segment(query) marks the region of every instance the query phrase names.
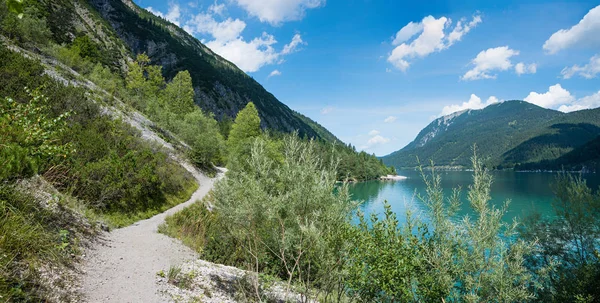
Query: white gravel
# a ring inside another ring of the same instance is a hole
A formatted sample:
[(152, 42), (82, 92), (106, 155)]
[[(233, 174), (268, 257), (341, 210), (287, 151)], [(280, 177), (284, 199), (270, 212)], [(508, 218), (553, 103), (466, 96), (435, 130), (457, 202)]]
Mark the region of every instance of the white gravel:
[(187, 202), (181, 204), (149, 219), (138, 222), (128, 227), (118, 229), (106, 234), (95, 247), (87, 251), (83, 264), (83, 275), (81, 283), (81, 290), (84, 300), (88, 302), (117, 302), (121, 303), (130, 302), (164, 302), (171, 301), (157, 290), (157, 273), (162, 270), (167, 270), (172, 266), (178, 266), (187, 261), (191, 261), (198, 258), (197, 254), (191, 249), (183, 245), (180, 241), (158, 233), (156, 228), (163, 223), (166, 217), (179, 211), (204, 197), (212, 188), (215, 181), (222, 176), (221, 172), (217, 178), (211, 179), (195, 171), (194, 175), (198, 180), (200, 187)]

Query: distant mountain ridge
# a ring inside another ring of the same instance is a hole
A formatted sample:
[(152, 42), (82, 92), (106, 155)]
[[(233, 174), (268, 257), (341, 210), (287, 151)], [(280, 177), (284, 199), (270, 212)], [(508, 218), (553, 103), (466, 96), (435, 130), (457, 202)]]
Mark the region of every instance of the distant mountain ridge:
[(412, 142), (402, 149), (381, 158), (384, 163), (399, 168), (408, 168), (417, 166), (420, 162), (426, 165), (433, 159), (435, 166), (456, 167), (469, 167), (473, 144), (477, 146), (478, 153), (485, 161), (488, 166), (495, 168), (522, 168), (535, 163), (548, 163), (582, 146), (600, 135), (600, 109), (585, 110), (569, 113), (565, 113), (540, 107), (524, 101), (513, 100), (494, 104), (479, 110), (465, 110), (441, 117), (435, 120), (422, 130)]

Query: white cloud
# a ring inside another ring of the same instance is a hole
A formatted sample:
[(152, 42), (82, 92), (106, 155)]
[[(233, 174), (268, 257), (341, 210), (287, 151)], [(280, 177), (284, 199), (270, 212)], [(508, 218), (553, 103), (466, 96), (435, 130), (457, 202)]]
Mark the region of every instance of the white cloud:
[(553, 54), (559, 51), (573, 46), (590, 47), (595, 47), (600, 46), (600, 5), (599, 5), (589, 11), (579, 22), (579, 23), (573, 26), (569, 29), (562, 29), (556, 32), (544, 43), (543, 48), (548, 53)]
[(513, 50), (506, 46), (491, 48), (480, 52), (472, 62), (475, 67), (463, 75), (461, 79), (466, 80), (489, 79), (497, 78), (495, 74), (491, 74), (492, 71), (505, 71), (512, 67), (512, 64), (510, 60), (511, 57), (519, 54), (519, 51)]
[(299, 20), (303, 18), (306, 10), (316, 8), (325, 4), (326, 0), (235, 0), (236, 3), (242, 8), (247, 11), (249, 15), (256, 17), (262, 22), (266, 22), (274, 25), (278, 25), (285, 21), (290, 21)]
[(239, 19), (228, 18), (222, 21), (217, 21), (214, 16), (208, 13), (199, 13), (186, 22), (183, 28), (188, 32), (193, 35), (199, 34), (210, 35), (213, 40), (202, 41), (212, 50), (233, 63), (246, 72), (255, 72), (265, 65), (274, 64), (281, 61), (281, 57), (289, 54), (295, 51), (300, 44), (304, 44), (299, 34), (294, 35), (291, 42), (285, 46), (281, 52), (276, 51), (273, 47), (277, 42), (274, 36), (264, 32), (261, 36), (248, 41), (242, 37), (242, 33), (246, 27), (246, 23)]
[[(441, 17), (437, 19), (432, 16), (428, 16), (422, 19), (422, 21), (417, 23), (411, 22), (398, 31), (392, 43), (395, 47), (387, 59), (392, 65), (401, 70), (406, 71), (410, 65), (409, 60), (418, 57), (424, 57), (434, 52), (446, 49), (458, 41), (467, 33), (481, 22), (481, 17), (477, 14), (470, 23), (464, 24), (467, 20), (461, 19), (448, 35), (445, 31), (450, 28), (452, 24), (451, 20), (445, 17)], [(420, 33), (421, 34), (410, 42), (408, 41)]]
[(216, 2), (210, 6), (208, 10), (210, 12), (213, 14), (218, 15), (223, 15), (226, 10), (226, 8), (225, 4), (217, 4)]
[(387, 123), (392, 123), (396, 121), (397, 119), (397, 117), (393, 116), (388, 116), (385, 120), (384, 118), (384, 122)]
[(378, 134), (371, 136), (365, 145), (361, 146), (361, 149), (367, 150), (373, 147), (378, 145), (385, 144), (389, 143), (391, 140)]
[(169, 21), (178, 26), (180, 26), (181, 10), (179, 5), (175, 3), (171, 2), (169, 2), (169, 7), (167, 13), (165, 14), (157, 10), (156, 10), (151, 7), (147, 7), (146, 10), (157, 16), (165, 19)]
[(468, 109), (481, 109), (486, 107), (489, 105), (499, 102), (498, 98), (494, 96), (489, 97), (486, 102), (482, 102), (481, 98), (474, 94), (471, 94), (470, 99), (462, 104), (456, 104), (445, 106), (439, 116), (444, 116), (460, 111)]
[(239, 38), (247, 23), (241, 20), (228, 18), (224, 21), (218, 22), (212, 17), (214, 16), (205, 13), (201, 13), (196, 15), (185, 23), (184, 28), (187, 32), (193, 35), (198, 34), (209, 34), (217, 41), (224, 43)]
[(535, 63), (531, 64), (528, 65), (522, 62), (521, 62), (515, 65), (515, 71), (519, 76), (523, 74), (535, 74), (537, 70), (537, 66)]
[(373, 131), (370, 131), (368, 135), (372, 137), (380, 134), (380, 131), (376, 130), (371, 130)]
[(531, 92), (524, 100), (542, 107), (554, 109), (564, 112), (569, 112), (600, 107), (600, 91), (588, 96), (578, 99), (567, 90), (563, 88), (560, 84), (555, 84), (557, 85), (550, 86), (548, 92), (543, 93)]
[(482, 22), (482, 19), (480, 15), (477, 15), (473, 17), (473, 18), (470, 22), (465, 25), (462, 25), (467, 21), (465, 20), (467, 19), (463, 18), (457, 22), (457, 24), (453, 30), (449, 35), (448, 38), (448, 42), (449, 46), (462, 39), (462, 36), (468, 33), (471, 29), (475, 27), (480, 23)]
[(550, 86), (548, 92), (542, 93), (532, 92), (523, 100), (528, 102), (542, 107), (556, 109), (563, 105), (569, 105), (575, 101), (575, 97), (571, 95), (569, 91), (563, 88), (560, 84), (555, 84), (557, 85)]
[(269, 74), (268, 78), (274, 77), (275, 76), (279, 76), (283, 74), (278, 70), (276, 70), (278, 69), (274, 70)]
[(600, 73), (600, 55), (597, 54), (591, 58), (589, 63), (583, 66), (575, 65), (571, 67), (567, 67), (562, 70), (561, 73), (564, 79), (568, 79), (577, 74), (587, 79), (595, 78), (598, 73)]
[(394, 45), (399, 45), (404, 42), (407, 41), (415, 35), (420, 32), (423, 31), (424, 26), (422, 22), (409, 22), (409, 23), (396, 33), (396, 35), (392, 43)]
[(600, 91), (598, 91), (598, 92), (592, 95), (584, 97), (578, 100), (572, 104), (570, 105), (564, 105), (560, 106), (558, 110), (561, 111), (566, 112), (570, 112), (580, 110), (600, 107)]
[(323, 115), (326, 115), (330, 113), (334, 110), (334, 107), (328, 106), (324, 108), (323, 108), (320, 113)]
[(281, 54), (285, 55), (290, 54), (296, 51), (297, 51), (297, 47), (300, 45), (305, 45), (306, 43), (304, 42), (299, 34), (295, 34), (292, 39), (292, 41), (288, 44), (285, 45), (281, 53)]

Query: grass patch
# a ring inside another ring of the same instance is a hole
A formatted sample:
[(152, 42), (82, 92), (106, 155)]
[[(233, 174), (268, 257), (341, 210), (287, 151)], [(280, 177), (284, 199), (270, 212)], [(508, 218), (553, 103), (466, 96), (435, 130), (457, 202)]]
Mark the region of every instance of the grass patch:
[(174, 238), (180, 239), (186, 246), (190, 247), (200, 253), (202, 253), (206, 244), (207, 237), (211, 227), (216, 219), (216, 215), (207, 210), (206, 206), (213, 198), (212, 190), (202, 201), (198, 201), (175, 214), (166, 218), (164, 223), (159, 226), (159, 232)]
[[(73, 260), (71, 254), (78, 254), (78, 227), (76, 222), (71, 222), (70, 217), (61, 214), (64, 210), (54, 211), (42, 206), (31, 193), (26, 193), (12, 185), (0, 185), (0, 302), (43, 302), (47, 300), (47, 296), (52, 294), (52, 290), (41, 280), (40, 271), (45, 265), (60, 266), (68, 266)], [(63, 203), (59, 199), (58, 203)]]
[(185, 189), (176, 194), (166, 194), (166, 203), (165, 203), (155, 208), (131, 212), (112, 212), (104, 213), (92, 210), (89, 210), (85, 213), (87, 217), (96, 221), (102, 221), (112, 228), (118, 228), (128, 226), (138, 221), (150, 218), (171, 208), (187, 201), (198, 188), (198, 185), (195, 181), (191, 180), (185, 184)]

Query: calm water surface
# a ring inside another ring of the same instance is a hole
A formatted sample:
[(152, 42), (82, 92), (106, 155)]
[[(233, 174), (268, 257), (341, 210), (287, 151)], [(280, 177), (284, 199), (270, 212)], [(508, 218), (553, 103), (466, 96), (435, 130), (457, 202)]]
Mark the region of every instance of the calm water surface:
[[(556, 179), (556, 173), (503, 172), (492, 172), (494, 179), (491, 190), (492, 199), (491, 203), (497, 207), (501, 207), (506, 200), (511, 200), (508, 210), (503, 219), (510, 222), (515, 218), (522, 218), (534, 212), (538, 212), (544, 216), (553, 216), (552, 204), (553, 196), (550, 184)], [(425, 210), (423, 203), (414, 196), (415, 192), (425, 194), (425, 186), (419, 174), (414, 171), (399, 171), (398, 174), (409, 178), (402, 181), (371, 181), (350, 185), (350, 190), (355, 200), (366, 201), (360, 208), (368, 216), (373, 213), (380, 215), (384, 212), (383, 204), (386, 199), (402, 224), (405, 220), (404, 215), (408, 208), (421, 212)], [(474, 214), (469, 205), (466, 194), (468, 185), (472, 183), (472, 172), (458, 172), (440, 172), (442, 179), (442, 186), (447, 197), (451, 194), (453, 188), (462, 186), (462, 206), (457, 216), (461, 217)], [(587, 174), (583, 176), (589, 186), (597, 190), (600, 184), (600, 174)], [(423, 218), (427, 220), (426, 215), (422, 214)]]

